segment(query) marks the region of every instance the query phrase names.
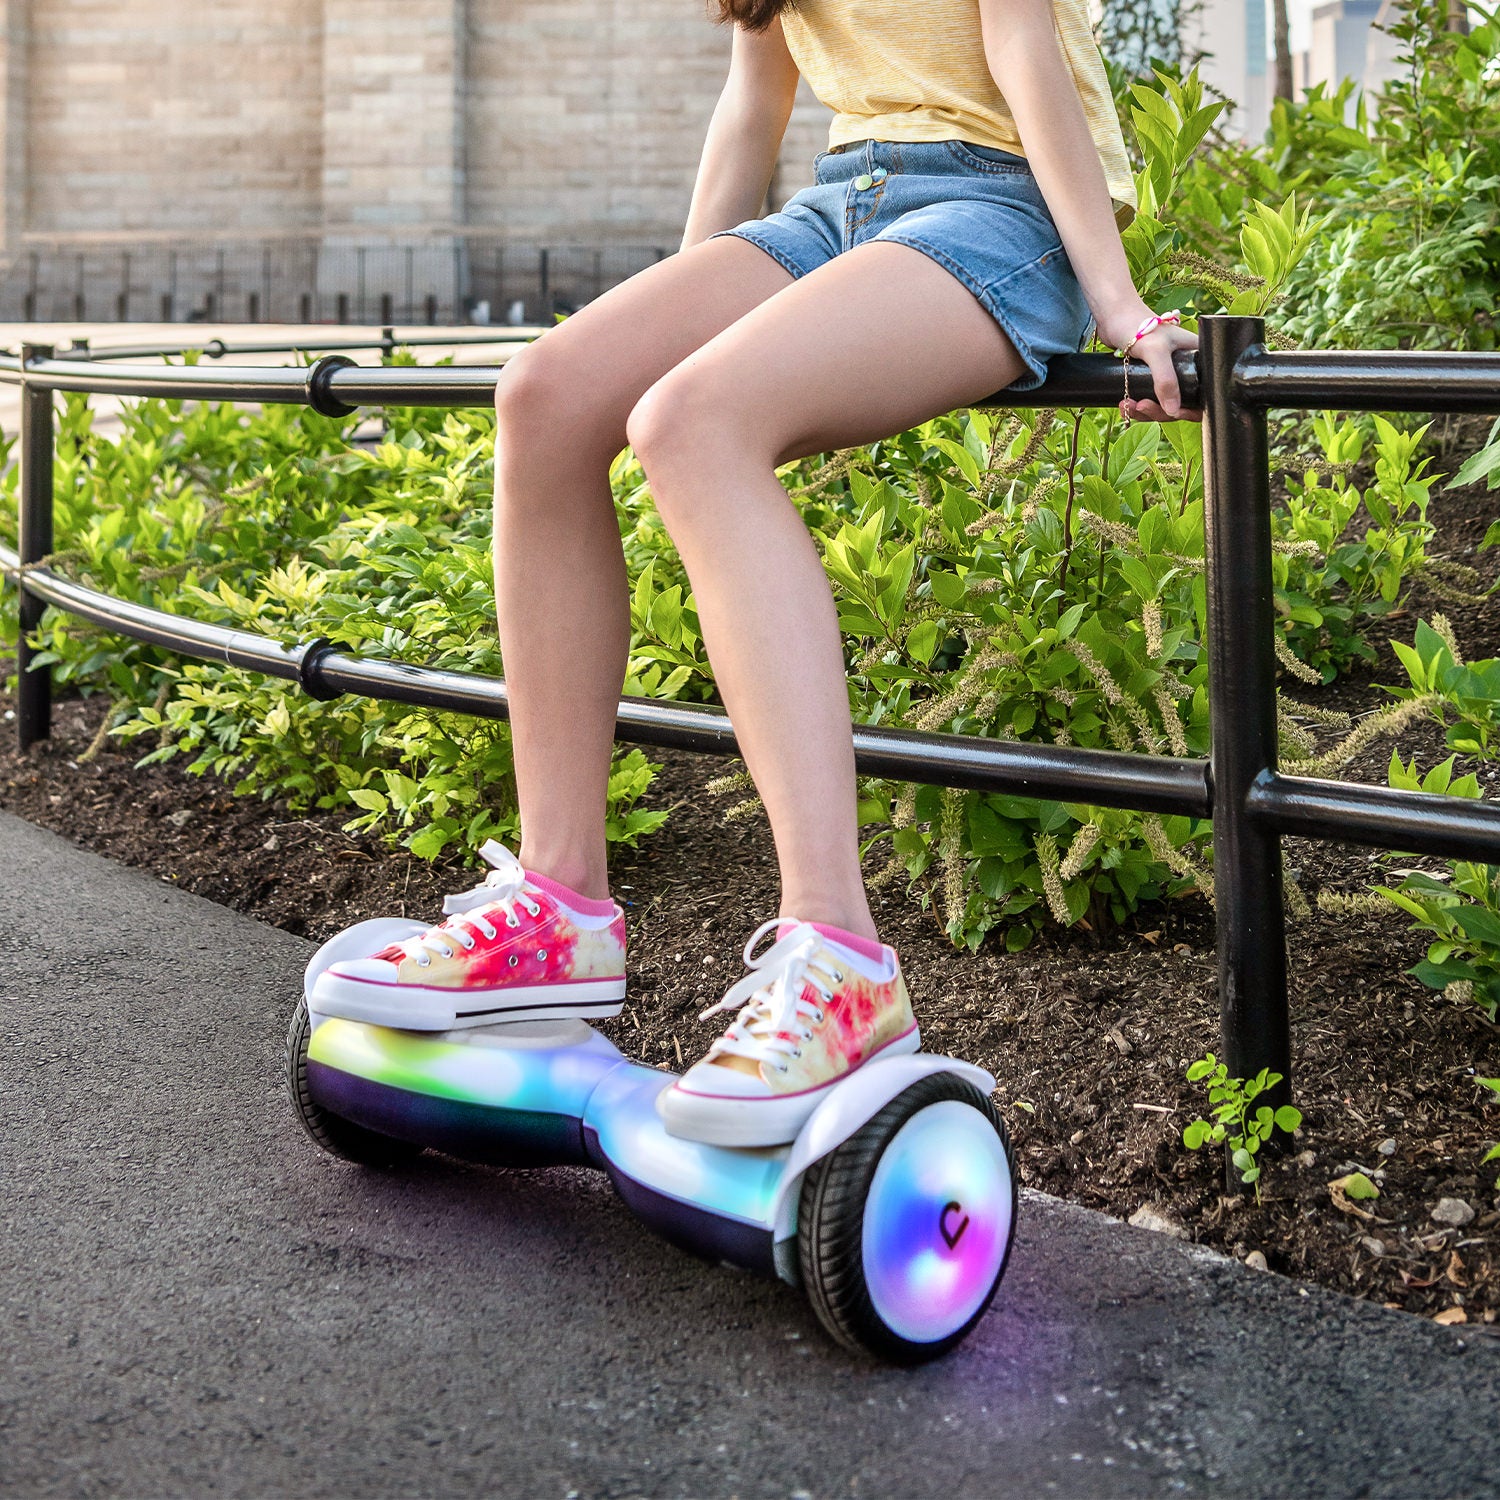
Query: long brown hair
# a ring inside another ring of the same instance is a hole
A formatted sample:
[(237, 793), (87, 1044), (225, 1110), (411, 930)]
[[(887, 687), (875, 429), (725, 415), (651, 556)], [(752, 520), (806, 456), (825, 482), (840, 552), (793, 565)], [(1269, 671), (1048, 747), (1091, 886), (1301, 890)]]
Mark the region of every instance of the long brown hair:
[(736, 23), (748, 31), (757, 32), (763, 31), (772, 21), (784, 11), (796, 8), (796, 0), (708, 0), (710, 17), (718, 24)]

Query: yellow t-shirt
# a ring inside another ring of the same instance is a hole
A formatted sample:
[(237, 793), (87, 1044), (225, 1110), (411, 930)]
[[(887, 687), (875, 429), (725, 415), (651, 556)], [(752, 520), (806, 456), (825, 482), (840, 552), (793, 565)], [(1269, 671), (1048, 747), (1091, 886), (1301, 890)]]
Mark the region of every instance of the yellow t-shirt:
[[(797, 0), (780, 17), (788, 50), (817, 98), (836, 113), (830, 129), (829, 146), (861, 139), (931, 141), (956, 138), (1025, 155), (1017, 127), (989, 69), (983, 46), (978, 0), (923, 0), (919, 5), (896, 0)], [(1117, 113), (1084, 0), (1053, 0), (1054, 23), (1099, 153), (1120, 228), (1131, 222), (1138, 201)]]

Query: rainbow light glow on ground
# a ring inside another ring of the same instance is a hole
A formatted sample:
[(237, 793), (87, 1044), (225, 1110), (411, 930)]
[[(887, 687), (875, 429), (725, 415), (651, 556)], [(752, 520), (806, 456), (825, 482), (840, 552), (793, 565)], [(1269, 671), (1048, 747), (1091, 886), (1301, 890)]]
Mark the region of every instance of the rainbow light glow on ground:
[(863, 1218), (863, 1261), (866, 1280), (876, 1311), (897, 1334), (916, 1343), (933, 1343), (962, 1327), (980, 1309), (1002, 1266), (1012, 1227), (1012, 1188), (1009, 1165), (998, 1135), (983, 1114), (963, 1102), (948, 1100), (924, 1108), (903, 1126), (885, 1151), (872, 1180)]

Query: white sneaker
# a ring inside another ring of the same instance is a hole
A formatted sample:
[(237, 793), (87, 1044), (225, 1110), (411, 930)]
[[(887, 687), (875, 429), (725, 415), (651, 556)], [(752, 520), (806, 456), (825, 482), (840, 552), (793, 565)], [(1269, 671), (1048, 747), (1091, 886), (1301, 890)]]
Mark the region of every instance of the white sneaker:
[(764, 934), (790, 919), (776, 918), (761, 924), (747, 944), (743, 954), (750, 971), (699, 1019), (740, 1007), (736, 1018), (703, 1059), (657, 1097), (657, 1107), (669, 1134), (721, 1146), (768, 1146), (792, 1141), (818, 1104), (850, 1072), (877, 1056), (918, 1051), (920, 1035), (894, 949), (885, 946), (879, 963), (829, 938), (809, 923), (798, 923), (758, 958), (751, 952)]
[(336, 961), (316, 977), (309, 995), (309, 1007), (318, 1013), (404, 1029), (436, 1031), (514, 1021), (574, 1017), (592, 1019), (617, 1016), (625, 999), (625, 923), (622, 908), (610, 902), (609, 911), (578, 912), (558, 895), (555, 882), (538, 883), (506, 847), (490, 840), (479, 851), (494, 868), (478, 887), (444, 899), (445, 922), (364, 957)]

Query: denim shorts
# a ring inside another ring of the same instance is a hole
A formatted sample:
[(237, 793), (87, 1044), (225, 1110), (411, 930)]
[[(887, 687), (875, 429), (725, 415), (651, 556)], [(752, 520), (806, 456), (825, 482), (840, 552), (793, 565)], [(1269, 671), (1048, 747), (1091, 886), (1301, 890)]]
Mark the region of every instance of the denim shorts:
[(872, 240), (904, 244), (922, 252), (954, 275), (997, 321), (1029, 368), (1010, 388), (1029, 391), (1042, 383), (1050, 356), (1081, 351), (1094, 335), (1094, 320), (1027, 159), (1000, 149), (954, 139), (932, 142), (859, 140), (820, 153), (814, 160), (815, 183), (792, 196), (777, 212), (716, 233), (744, 238), (772, 256), (796, 278), (806, 274), (840, 253)]

